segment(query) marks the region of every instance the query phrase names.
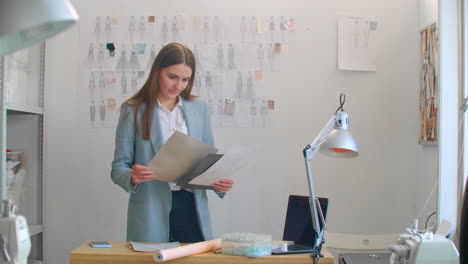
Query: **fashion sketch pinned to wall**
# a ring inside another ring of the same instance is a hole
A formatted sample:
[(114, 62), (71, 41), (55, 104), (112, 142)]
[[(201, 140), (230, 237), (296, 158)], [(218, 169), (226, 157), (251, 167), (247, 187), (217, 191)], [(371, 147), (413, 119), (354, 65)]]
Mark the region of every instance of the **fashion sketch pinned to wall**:
[(112, 29), (110, 17), (108, 16), (107, 15), (105, 23), (105, 27), (104, 31), (106, 36), (106, 41), (109, 41), (111, 37), (112, 33)]
[(438, 123), (439, 97), (439, 48), (437, 24), (435, 23), (421, 31), (422, 69), (420, 97), (419, 107), (420, 113), (420, 143), (429, 142), (436, 142), (438, 139), (438, 133), (437, 129)]
[(166, 16), (164, 16), (163, 19), (162, 23), (161, 30), (163, 41), (163, 42), (167, 42), (168, 38), (168, 23), (169, 23)]
[(378, 23), (376, 20), (365, 17), (346, 15), (342, 15), (338, 17), (338, 67), (340, 70), (363, 71), (377, 71), (376, 60), (377, 49), (375, 44), (377, 39)]

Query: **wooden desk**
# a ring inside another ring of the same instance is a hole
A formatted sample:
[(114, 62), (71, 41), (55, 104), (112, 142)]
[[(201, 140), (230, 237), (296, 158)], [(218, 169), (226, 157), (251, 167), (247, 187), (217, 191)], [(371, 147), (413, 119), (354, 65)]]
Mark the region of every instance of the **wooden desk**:
[[(86, 243), (82, 244), (81, 246), (70, 253), (70, 264), (121, 264), (125, 263), (140, 264), (152, 264), (156, 263), (153, 258), (154, 253), (144, 252), (134, 252), (130, 247), (130, 242), (111, 242), (112, 248), (92, 248)], [(221, 264), (225, 263), (230, 264), (282, 264), (286, 263), (291, 264), (313, 264), (310, 254), (302, 254), (280, 255), (255, 258), (217, 254), (209, 252), (166, 262), (172, 264)], [(320, 260), (320, 264), (333, 264), (333, 257), (325, 247), (322, 251), (325, 257)]]

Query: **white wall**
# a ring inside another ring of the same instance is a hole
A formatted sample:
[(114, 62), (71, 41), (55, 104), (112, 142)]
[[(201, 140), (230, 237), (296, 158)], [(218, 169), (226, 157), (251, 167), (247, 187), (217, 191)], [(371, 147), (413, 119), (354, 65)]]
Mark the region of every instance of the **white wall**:
[[(265, 79), (265, 85), (271, 87), (272, 96), (278, 100), (274, 127), (267, 129), (215, 129), (215, 139), (219, 147), (235, 144), (255, 147), (256, 151), (245, 163), (246, 167), (237, 175), (235, 188), (222, 200), (210, 195), (215, 236), (234, 231), (272, 234), (276, 240), (281, 238), (287, 197), (290, 193), (307, 195), (307, 182), (302, 155), (302, 148), (313, 139), (338, 106), (339, 93), (347, 94), (345, 109), (350, 115), (351, 129), (360, 144), (361, 154), (357, 159), (334, 159), (317, 155), (312, 162), (318, 195), (331, 198), (328, 222), (330, 238), (345, 234), (351, 235), (350, 244), (357, 246), (365, 236), (370, 239), (369, 248), (380, 245), (376, 237), (399, 233), (416, 217), (428, 195), (428, 190), (418, 188), (421, 182), (431, 184), (436, 178), (436, 149), (418, 146), (419, 118), (418, 114), (419, 88), (419, 6), (417, 2), (404, 0), (386, 1), (359, 0), (355, 1), (335, 0), (329, 1), (305, 0), (278, 1), (256, 0), (222, 1), (208, 0), (191, 1), (187, 0), (166, 1), (144, 0), (127, 1), (105, 0), (97, 1), (75, 0), (75, 5), (84, 20), (100, 15), (130, 15), (139, 14), (162, 15), (180, 13), (191, 15), (288, 15), (297, 18), (297, 31), (290, 44), (283, 46), (282, 65), (276, 74)], [(114, 147), (114, 129), (84, 129), (78, 123), (78, 107), (79, 53), (79, 30), (76, 26), (47, 43), (46, 71), (45, 170), (44, 220), (45, 224), (45, 255), (47, 263), (66, 263), (69, 251), (86, 241), (96, 239), (125, 240), (126, 211), (128, 195), (110, 181), (110, 168)], [(375, 17), (379, 22), (377, 73), (337, 71), (337, 14), (350, 14)]]
[(439, 1), (439, 6), (440, 50), (440, 87), (441, 91), (440, 102), (440, 135), (444, 140), (440, 142), (439, 175), (439, 179), (438, 192), (440, 196), (438, 202), (438, 221), (440, 222), (445, 219), (453, 223), (457, 223), (457, 214), (458, 202), (463, 197), (458, 195), (458, 172), (459, 162), (458, 158), (459, 142), (459, 113), (460, 101), (459, 97), (461, 84), (461, 77), (459, 73), (461, 68), (460, 57), (460, 24), (459, 11), (460, 3), (456, 0), (449, 1)]
[(438, 5), (438, 1), (436, 0), (419, 0), (420, 15), (419, 16), (419, 24), (421, 29), (424, 28), (437, 21), (438, 17), (438, 9), (439, 11)]
[[(438, 190), (437, 186), (439, 166), (438, 167), (439, 151), (439, 145), (424, 145), (420, 147), (418, 155), (418, 174), (423, 176), (418, 184), (418, 186), (415, 191), (417, 193), (418, 201), (422, 206), (427, 205), (424, 210), (420, 214), (419, 219), (420, 227), (424, 228), (425, 223), (429, 215), (437, 210), (437, 206)], [(420, 12), (419, 19), (419, 28), (421, 31), (438, 20), (438, 0), (419, 0), (419, 7)], [(434, 225), (437, 221), (437, 216), (432, 216), (428, 222), (428, 226)]]

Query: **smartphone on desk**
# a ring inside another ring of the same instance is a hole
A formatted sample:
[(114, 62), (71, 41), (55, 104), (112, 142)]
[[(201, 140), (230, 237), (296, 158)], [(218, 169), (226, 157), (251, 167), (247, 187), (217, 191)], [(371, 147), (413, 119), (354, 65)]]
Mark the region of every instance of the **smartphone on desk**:
[(89, 243), (90, 247), (95, 248), (108, 248), (112, 247), (110, 243), (107, 241), (90, 241)]

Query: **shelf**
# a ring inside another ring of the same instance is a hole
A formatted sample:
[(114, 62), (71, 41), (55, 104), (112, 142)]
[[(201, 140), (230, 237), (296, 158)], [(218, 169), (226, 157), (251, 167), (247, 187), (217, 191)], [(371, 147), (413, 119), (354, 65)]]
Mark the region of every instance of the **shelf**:
[(44, 108), (40, 107), (39, 107), (24, 105), (7, 104), (7, 107), (8, 113), (15, 114), (28, 114), (43, 115), (44, 113)]
[(29, 225), (29, 229), (30, 235), (31, 237), (38, 234), (42, 233), (43, 229), (43, 226), (41, 225)]
[[(45, 46), (43, 42), (41, 45), (25, 49), (18, 55), (20, 59), (28, 58), (28, 68), (12, 68), (12, 55), (0, 57), (0, 102), (1, 106), (0, 117), (3, 121), (0, 125), (0, 149), (5, 154), (8, 147), (24, 150), (27, 155), (26, 163), (27, 171), (27, 176), (24, 181), (28, 188), (21, 197), (23, 213), (29, 223), (28, 227), (31, 240), (31, 250), (29, 254), (30, 259), (43, 259), (44, 228), (42, 215), (43, 202), (42, 198), (43, 190), (43, 126), (45, 109), (44, 108), (44, 72)], [(0, 185), (4, 185), (7, 175), (6, 164), (0, 162)], [(6, 199), (5, 186), (0, 186), (0, 195)]]
[(419, 144), (425, 146), (438, 146), (438, 142), (436, 141), (427, 141), (419, 140)]

